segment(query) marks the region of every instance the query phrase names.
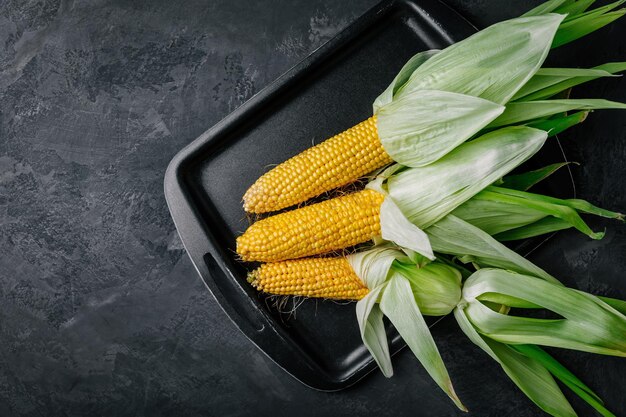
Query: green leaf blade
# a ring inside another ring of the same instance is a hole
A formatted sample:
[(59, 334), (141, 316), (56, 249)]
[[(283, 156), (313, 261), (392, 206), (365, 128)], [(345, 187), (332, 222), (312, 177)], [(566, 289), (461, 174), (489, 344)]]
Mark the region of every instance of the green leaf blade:
[(543, 130), (547, 132), (549, 137), (553, 137), (572, 127), (585, 121), (588, 115), (589, 111), (582, 111), (570, 114), (557, 115), (548, 119), (540, 119), (535, 121), (527, 122), (527, 126)]
[(515, 190), (526, 191), (533, 186), (547, 178), (563, 167), (569, 164), (569, 162), (562, 162), (549, 165), (536, 170), (533, 170), (525, 173), (505, 176), (502, 183), (499, 186), (503, 188), (507, 188)]
[(626, 104), (602, 99), (561, 99), (559, 100), (542, 100), (526, 102), (517, 102), (508, 104), (504, 113), (487, 127), (494, 128), (523, 122), (573, 110), (617, 109), (626, 109)]
[(561, 219), (549, 216), (532, 223), (512, 229), (501, 232), (492, 236), (497, 240), (503, 242), (526, 239), (551, 233), (562, 230), (568, 229), (573, 227), (571, 224)]

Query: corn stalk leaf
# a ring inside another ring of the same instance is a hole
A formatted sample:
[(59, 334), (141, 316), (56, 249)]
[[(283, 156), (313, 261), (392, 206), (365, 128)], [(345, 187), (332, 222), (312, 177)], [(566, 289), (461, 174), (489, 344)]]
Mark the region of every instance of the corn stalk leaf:
[(454, 309), (454, 315), (461, 329), (473, 343), (477, 345), (498, 362), (509, 377), (536, 405), (549, 414), (560, 417), (575, 417), (576, 414), (547, 369), (538, 362), (512, 349), (507, 345), (485, 338), (478, 333), (466, 316), (461, 307)]
[[(593, 239), (600, 239), (604, 236), (604, 232), (594, 232), (584, 221), (580, 216), (575, 208), (571, 207), (571, 203), (567, 200), (562, 200), (517, 190), (510, 190), (505, 188), (490, 186), (473, 197), (478, 200), (482, 200), (491, 202), (493, 206), (491, 209), (497, 212), (500, 205), (497, 203), (502, 203), (502, 207), (517, 207), (520, 213), (529, 208), (530, 215), (538, 212), (558, 218), (567, 222), (580, 231)], [(523, 224), (509, 224), (505, 218), (499, 223), (491, 222), (484, 226), (489, 227), (486, 231), (491, 234), (499, 233), (509, 229), (523, 226)], [(606, 215), (605, 210), (589, 205), (596, 209), (594, 214), (602, 213)], [(618, 217), (618, 213), (608, 212)], [(539, 220), (537, 217), (533, 222)]]
[(511, 347), (526, 356), (535, 360), (541, 364), (552, 374), (581, 398), (589, 404), (601, 414), (606, 417), (615, 417), (615, 415), (605, 408), (602, 400), (587, 386), (549, 354), (539, 347), (534, 345), (512, 345)]
[(541, 211), (529, 208), (523, 205), (507, 203), (474, 197), (455, 209), (451, 214), (459, 218), (484, 231), (490, 235), (495, 235), (512, 229), (516, 229), (536, 222), (541, 219), (545, 218), (547, 214)]
[(520, 240), (542, 235), (566, 229), (573, 227), (570, 223), (555, 217), (549, 216), (532, 223), (492, 235), (497, 240), (502, 242)]
[(615, 109), (626, 109), (626, 104), (602, 99), (559, 99), (557, 100), (540, 100), (534, 101), (509, 103), (506, 107), (504, 113), (491, 123), (487, 128), (494, 128), (523, 122), (573, 110)]
[(615, 73), (621, 72), (626, 70), (626, 63), (622, 62), (604, 64), (590, 69), (554, 68), (540, 69), (534, 77), (516, 93), (512, 100), (527, 101), (547, 99), (561, 92), (583, 83), (597, 79), (601, 77), (613, 77)]
[(534, 264), (497, 241), (487, 233), (472, 225), (452, 215), (449, 215), (425, 230), (429, 237), (433, 249), (437, 252), (456, 256), (465, 262), (473, 262), (482, 267), (498, 267), (538, 277), (557, 285), (561, 285), (559, 281)]
[(578, 15), (574, 18), (562, 23), (559, 28), (554, 38), (552, 46), (554, 48), (568, 43), (580, 38), (601, 28), (621, 17), (626, 12), (624, 9), (615, 11), (611, 11), (624, 3), (624, 0), (620, 0), (611, 4), (588, 11)]
[(373, 104), (373, 111), (375, 115), (379, 109), (387, 104), (391, 103), (393, 101), (393, 97), (399, 88), (407, 82), (411, 74), (421, 65), (434, 55), (440, 51), (434, 49), (431, 50), (420, 52), (413, 56), (407, 62), (401, 69), (394, 79), (384, 92), (379, 95), (375, 100)]
[[(560, 199), (553, 197), (532, 193), (507, 188), (492, 186), (490, 186), (485, 189), (485, 193), (496, 193), (503, 195), (525, 199), (526, 201), (530, 201), (556, 205), (562, 205), (576, 210), (582, 212), (616, 220), (624, 221), (624, 215), (620, 213), (601, 208), (594, 205), (585, 200), (577, 199)], [(481, 198), (479, 195), (477, 198)]]
[(539, 119), (526, 123), (526, 126), (544, 130), (548, 133), (548, 137), (553, 137), (574, 126), (585, 121), (589, 111), (583, 111), (570, 114), (562, 114), (551, 117), (547, 119)]
[(356, 303), (356, 315), (363, 343), (371, 354), (381, 370), (384, 376), (388, 378), (393, 375), (393, 370), (385, 328), (383, 321), (383, 315), (377, 303), (378, 298), (387, 284), (382, 284), (372, 290), (363, 298)]
[(377, 113), (377, 129), (380, 140), (386, 152), (397, 162), (406, 166), (417, 167), (432, 163), (474, 135), (503, 113), (505, 107), (486, 100), (467, 95), (442, 91), (420, 90), (405, 95), (380, 108)]
[(423, 229), (433, 224), (484, 188), (497, 180), (528, 159), (540, 149), (547, 137), (546, 131), (517, 126), (502, 129), (486, 134), (477, 139), (459, 146), (441, 159), (427, 166), (398, 171), (387, 180), (388, 199), (391, 198), (410, 222)]
[[(511, 344), (533, 344), (551, 346), (609, 355), (626, 357), (626, 316), (592, 295), (532, 277), (498, 269), (481, 269), (473, 274), (466, 282), (463, 289), (463, 299), (467, 304), (464, 311), (472, 324), (480, 333), (499, 342)], [(561, 316), (561, 319), (540, 319), (514, 316), (497, 313), (481, 303), (477, 298), (483, 293), (500, 293), (521, 299), (540, 306)]]
[(569, 164), (571, 162), (562, 162), (549, 165), (536, 170), (533, 170), (525, 173), (505, 176), (499, 186), (502, 187), (517, 190), (526, 191), (538, 183), (542, 181), (563, 167)]
[(597, 296), (598, 298), (613, 308), (621, 313), (621, 314), (626, 315), (626, 301), (618, 299), (601, 296)]
[(416, 90), (440, 90), (475, 96), (504, 105), (535, 73), (540, 68), (546, 57), (558, 27), (565, 16), (556, 14), (517, 18), (497, 23), (469, 37), (446, 48), (426, 61), (413, 72), (406, 83), (396, 91), (397, 99)]
[(443, 391), (452, 399), (460, 410), (468, 411), (455, 393), (449, 375), (427, 325), (414, 299), (412, 290), (409, 281), (400, 274), (392, 274), (381, 297), (380, 308), (389, 319), (422, 365)]

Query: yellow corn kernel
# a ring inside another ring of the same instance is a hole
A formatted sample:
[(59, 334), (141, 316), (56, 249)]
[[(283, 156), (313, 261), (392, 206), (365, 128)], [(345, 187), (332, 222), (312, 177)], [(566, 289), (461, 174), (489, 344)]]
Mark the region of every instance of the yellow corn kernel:
[(278, 295), (293, 295), (340, 300), (361, 300), (369, 291), (356, 274), (345, 257), (335, 257), (331, 258), (309, 258), (271, 263), (265, 263), (248, 275), (248, 281), (260, 291)]
[(255, 213), (263, 213), (279, 210), (305, 201), (326, 191), (348, 184), (368, 173), (393, 162), (383, 148), (378, 136), (375, 115), (349, 129), (293, 157), (264, 174), (248, 189), (243, 198), (245, 211)]
[(380, 207), (385, 196), (374, 190), (368, 189), (321, 202), (269, 217), (252, 224), (245, 233), (237, 238), (237, 251), (243, 261), (273, 262), (321, 254), (345, 248), (368, 241), (381, 234), (380, 223)]

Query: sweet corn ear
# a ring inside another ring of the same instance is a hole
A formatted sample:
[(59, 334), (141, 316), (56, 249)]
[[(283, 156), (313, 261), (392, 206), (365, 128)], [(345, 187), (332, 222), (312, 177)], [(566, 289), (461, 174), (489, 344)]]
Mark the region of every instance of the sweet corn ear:
[(385, 196), (376, 191), (368, 189), (321, 202), (269, 217), (252, 224), (245, 233), (237, 238), (237, 252), (244, 261), (274, 262), (289, 259), (293, 259), (325, 253), (345, 248), (368, 241), (381, 233), (380, 224), (380, 207)]
[(369, 291), (355, 273), (345, 257), (336, 257), (334, 258), (308, 258), (263, 264), (248, 275), (248, 281), (260, 291), (278, 295), (292, 295), (341, 300), (361, 300)]
[(264, 174), (248, 189), (243, 198), (245, 211), (255, 213), (264, 213), (278, 210), (298, 204), (332, 189), (348, 184), (369, 173), (392, 162), (380, 143), (376, 126), (376, 117), (374, 116), (349, 129), (293, 157)]

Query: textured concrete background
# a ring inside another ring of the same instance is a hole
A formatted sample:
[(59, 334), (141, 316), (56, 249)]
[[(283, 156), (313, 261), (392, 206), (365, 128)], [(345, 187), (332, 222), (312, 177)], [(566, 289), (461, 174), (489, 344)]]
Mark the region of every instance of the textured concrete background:
[[(388, 381), (377, 373), (345, 392), (329, 394), (312, 391), (286, 375), (242, 336), (203, 287), (182, 247), (168, 213), (162, 191), (163, 174), (169, 160), (180, 149), (375, 4), (375, 0), (341, 2), (326, 0), (229, 1), (0, 0), (0, 277), (0, 416), (79, 415), (107, 416), (210, 415), (222, 416), (269, 415), (460, 415), (439, 391), (414, 390), (416, 383), (428, 378), (407, 350), (396, 357), (396, 376)], [(574, 171), (580, 196), (613, 209), (626, 209), (624, 190), (626, 147), (624, 114), (596, 113), (566, 146), (573, 158), (586, 163)], [(487, 357), (469, 345), (452, 326), (444, 323), (435, 333), (460, 395), (476, 416), (542, 416)], [(541, 254), (536, 261), (566, 276), (581, 289), (626, 298), (623, 273), (626, 269), (626, 234), (622, 226), (611, 224), (606, 240), (594, 243), (574, 233), (559, 233), (556, 249)], [(593, 387), (617, 414), (626, 412), (626, 399), (622, 394), (626, 361), (562, 351), (557, 356)], [(590, 66), (626, 57), (623, 21), (556, 55), (560, 63)], [(479, 27), (520, 13), (539, 1), (507, 3), (495, 0), (452, 1), (448, 2)], [(614, 79), (583, 91), (626, 101), (626, 82)], [(591, 413), (576, 402), (583, 415)]]

